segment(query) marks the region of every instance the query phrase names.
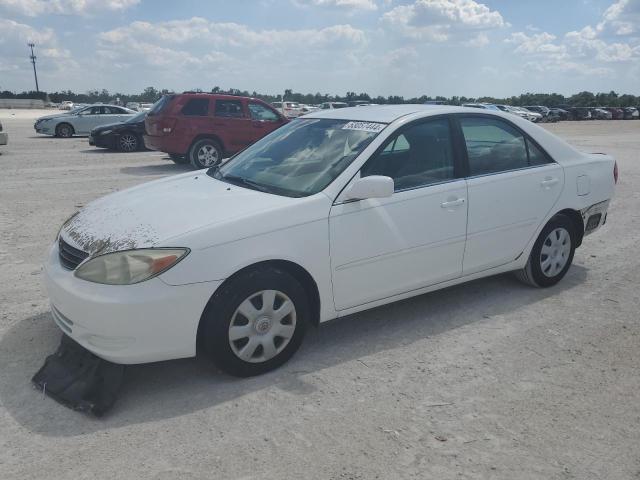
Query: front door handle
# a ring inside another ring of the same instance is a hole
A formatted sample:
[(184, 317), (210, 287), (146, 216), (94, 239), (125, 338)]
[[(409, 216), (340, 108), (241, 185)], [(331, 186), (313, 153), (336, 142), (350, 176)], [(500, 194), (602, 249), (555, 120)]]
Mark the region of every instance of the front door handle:
[(464, 198), (458, 198), (454, 200), (451, 200), (441, 203), (441, 207), (446, 209), (449, 208), (460, 206), (466, 203)]
[(555, 177), (547, 177), (541, 182), (541, 186), (546, 189), (550, 189), (552, 186), (556, 185), (559, 181), (559, 179)]

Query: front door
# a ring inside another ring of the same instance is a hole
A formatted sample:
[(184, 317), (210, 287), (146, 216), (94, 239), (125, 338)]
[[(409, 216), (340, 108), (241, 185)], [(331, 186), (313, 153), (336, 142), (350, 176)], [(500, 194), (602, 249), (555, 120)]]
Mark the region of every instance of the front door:
[(556, 163), (530, 138), (508, 121), (494, 117), (469, 115), (458, 117), (466, 145), (469, 166), (468, 189), (469, 205), (467, 239), (463, 269), (465, 275), (500, 266), (515, 260), (521, 254), (557, 201), (564, 184), (564, 170)]
[(391, 198), (371, 199), (336, 204), (332, 208), (329, 219), (332, 275), (335, 305), (339, 311), (461, 276), (467, 222), (467, 189), (465, 180), (458, 177), (458, 169), (455, 164), (448, 118), (442, 117), (405, 127), (389, 139), (379, 152), (371, 157), (359, 172), (360, 176), (381, 175), (394, 179), (395, 191)]

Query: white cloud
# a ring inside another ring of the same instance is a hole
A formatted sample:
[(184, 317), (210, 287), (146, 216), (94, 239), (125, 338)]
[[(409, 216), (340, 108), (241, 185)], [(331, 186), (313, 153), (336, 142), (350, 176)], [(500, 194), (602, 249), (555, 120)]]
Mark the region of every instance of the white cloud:
[(369, 11), (377, 10), (378, 6), (374, 0), (293, 0), (293, 3), (299, 6), (306, 6), (329, 7), (344, 9), (348, 10)]
[(471, 32), (483, 31), (500, 28), (507, 25), (500, 13), (491, 9), (485, 5), (472, 0), (416, 0), (413, 4), (398, 6), (383, 15), (383, 22), (394, 28), (406, 37), (421, 39), (437, 42), (443, 42), (448, 40), (452, 37)]
[(86, 15), (92, 13), (103, 11), (116, 11), (125, 10), (138, 4), (141, 0), (0, 0), (0, 8), (23, 15), (32, 17), (44, 14), (77, 15)]
[(605, 12), (601, 21), (596, 27), (597, 31), (602, 34), (607, 35), (628, 36), (640, 33), (640, 0), (616, 0)]

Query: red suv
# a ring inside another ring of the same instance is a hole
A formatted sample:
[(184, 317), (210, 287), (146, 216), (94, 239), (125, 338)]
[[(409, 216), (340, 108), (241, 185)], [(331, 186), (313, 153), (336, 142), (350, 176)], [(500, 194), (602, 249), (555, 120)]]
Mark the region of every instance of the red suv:
[(271, 106), (259, 99), (227, 95), (200, 93), (185, 93), (163, 96), (146, 115), (144, 142), (147, 148), (168, 153), (175, 163), (190, 163), (196, 168), (205, 168), (217, 165), (222, 159), (239, 151), (288, 122), (284, 117)]

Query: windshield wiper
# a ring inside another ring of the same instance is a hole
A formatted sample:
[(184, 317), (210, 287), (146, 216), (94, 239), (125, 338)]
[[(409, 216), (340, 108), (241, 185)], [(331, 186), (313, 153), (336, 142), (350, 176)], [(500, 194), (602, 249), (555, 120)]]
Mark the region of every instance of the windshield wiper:
[(235, 183), (248, 188), (255, 190), (261, 191), (267, 193), (271, 193), (269, 189), (263, 185), (239, 176), (233, 175), (220, 175), (220, 179), (224, 181), (228, 181), (231, 183)]

